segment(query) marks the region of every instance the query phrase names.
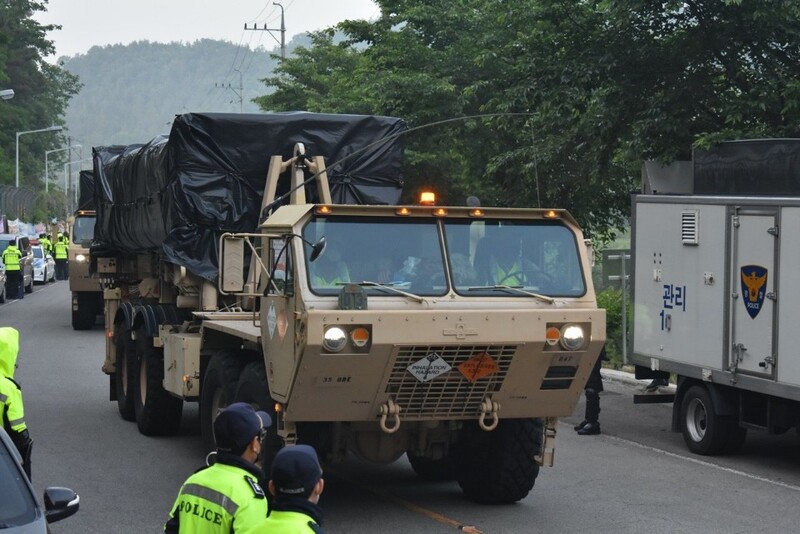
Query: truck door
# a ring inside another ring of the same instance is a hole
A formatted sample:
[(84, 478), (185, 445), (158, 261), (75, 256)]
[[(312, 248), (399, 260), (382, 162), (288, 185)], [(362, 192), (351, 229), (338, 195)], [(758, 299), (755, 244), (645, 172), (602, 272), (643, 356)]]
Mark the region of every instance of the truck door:
[(731, 305), (730, 320), (729, 369), (744, 373), (774, 378), (776, 337), (775, 309), (777, 294), (777, 275), (775, 271), (778, 228), (776, 220), (777, 212), (771, 209), (755, 209), (733, 208), (730, 221), (732, 238), (730, 284)]

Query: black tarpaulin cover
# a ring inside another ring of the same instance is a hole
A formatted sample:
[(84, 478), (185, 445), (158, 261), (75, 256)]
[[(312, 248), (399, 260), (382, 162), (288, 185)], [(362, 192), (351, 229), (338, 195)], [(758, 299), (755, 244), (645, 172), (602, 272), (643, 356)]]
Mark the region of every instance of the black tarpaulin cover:
[[(125, 253), (161, 252), (165, 260), (184, 266), (192, 272), (209, 280), (216, 281), (218, 268), (217, 251), (219, 235), (224, 232), (253, 232), (257, 227), (269, 159), (274, 155), (290, 158), (296, 142), (304, 143), (307, 156), (325, 156), (333, 202), (344, 204), (397, 204), (402, 191), (402, 134), (406, 126), (400, 118), (291, 112), (267, 114), (217, 114), (191, 113), (177, 116), (168, 137), (160, 137), (143, 146), (94, 148), (96, 217), (95, 240), (99, 247)], [(285, 173), (279, 186), (279, 194), (288, 190), (289, 175)], [(307, 199), (316, 200), (314, 185), (307, 188)]]
[(725, 142), (708, 150), (695, 150), (693, 156), (694, 194), (745, 195), (800, 195), (800, 139), (761, 139)]
[(94, 175), (92, 170), (81, 170), (79, 173), (79, 201), (77, 206), (77, 210), (94, 210)]

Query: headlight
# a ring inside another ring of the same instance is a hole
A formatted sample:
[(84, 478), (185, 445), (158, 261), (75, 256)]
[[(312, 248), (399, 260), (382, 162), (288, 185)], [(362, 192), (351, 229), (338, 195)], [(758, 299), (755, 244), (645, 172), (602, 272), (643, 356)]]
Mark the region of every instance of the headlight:
[(85, 255), (83, 254), (77, 254), (75, 257), (75, 261), (81, 263), (87, 262), (86, 261), (87, 259)]
[(330, 352), (340, 352), (345, 346), (347, 342), (347, 334), (342, 328), (336, 326), (328, 328), (325, 332), (322, 343), (325, 349)]
[(563, 328), (560, 343), (565, 350), (574, 351), (579, 349), (584, 345), (585, 339), (584, 331), (582, 327), (575, 325), (568, 325)]

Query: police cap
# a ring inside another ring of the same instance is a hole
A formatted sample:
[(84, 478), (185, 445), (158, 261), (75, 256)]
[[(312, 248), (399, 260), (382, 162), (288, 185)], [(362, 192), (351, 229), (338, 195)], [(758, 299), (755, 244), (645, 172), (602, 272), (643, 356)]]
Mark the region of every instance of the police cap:
[(296, 445), (281, 449), (276, 455), (272, 463), (271, 480), (274, 485), (277, 496), (309, 498), (315, 486), (322, 476), (322, 470), (315, 449), (308, 445)]
[(214, 431), (217, 449), (237, 454), (241, 454), (253, 438), (264, 428), (270, 427), (272, 423), (270, 416), (264, 411), (255, 411), (249, 403), (239, 402), (230, 405), (219, 414), (214, 422)]

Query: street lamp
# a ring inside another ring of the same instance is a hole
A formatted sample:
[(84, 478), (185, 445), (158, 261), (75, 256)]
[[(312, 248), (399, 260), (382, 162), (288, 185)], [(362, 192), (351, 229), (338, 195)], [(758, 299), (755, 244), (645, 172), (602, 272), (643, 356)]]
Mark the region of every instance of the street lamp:
[(13, 89), (3, 89), (5, 90), (0, 90), (0, 98), (2, 98), (2, 100), (9, 100), (15, 97), (15, 93)]
[(28, 131), (16, 132), (16, 166), (15, 185), (18, 190), (19, 188), (19, 139), (21, 135), (44, 132), (50, 132), (61, 131), (63, 128), (60, 126), (52, 126), (42, 129), (32, 130)]
[(45, 192), (47, 193), (49, 189), (49, 175), (48, 158), (50, 153), (59, 152), (67, 150), (71, 150), (77, 148), (81, 148), (82, 150), (82, 145), (78, 144), (67, 147), (46, 151), (46, 169)]

